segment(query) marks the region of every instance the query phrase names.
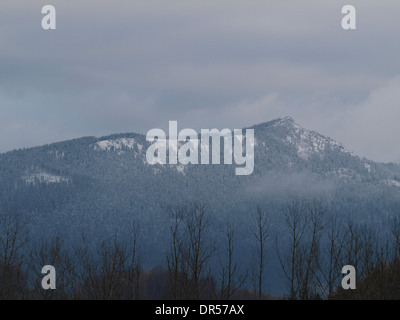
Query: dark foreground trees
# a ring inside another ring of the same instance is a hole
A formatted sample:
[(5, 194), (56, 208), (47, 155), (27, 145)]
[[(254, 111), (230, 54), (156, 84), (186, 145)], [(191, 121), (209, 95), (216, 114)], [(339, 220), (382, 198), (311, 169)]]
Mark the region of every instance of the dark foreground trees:
[(27, 275), (23, 267), (27, 260), (24, 250), (28, 240), (27, 231), (27, 220), (16, 211), (11, 211), (0, 215), (0, 299), (12, 299), (25, 298), (25, 288), (27, 284)]
[(171, 209), (170, 216), (171, 223), (170, 227), (171, 237), (171, 245), (166, 257), (168, 270), (170, 275), (170, 279), (171, 292), (174, 299), (197, 299), (209, 297), (214, 290), (215, 285), (209, 267), (209, 263), (216, 249), (209, 236), (211, 224), (211, 219), (206, 207), (198, 203), (191, 207), (179, 207)]
[[(285, 284), (285, 299), (400, 299), (400, 223), (397, 217), (390, 222), (391, 233), (387, 235), (380, 233), (374, 227), (356, 223), (352, 220), (332, 213), (320, 201), (295, 198), (283, 208), (278, 217), (272, 217), (266, 208), (257, 207), (248, 217), (253, 220), (253, 228), (248, 231), (248, 237), (253, 240), (247, 250), (256, 253), (248, 264), (238, 259), (237, 245), (243, 236), (231, 220), (220, 230), (213, 228), (212, 214), (208, 207), (200, 204), (173, 207), (169, 211), (169, 244), (164, 257), (164, 263), (150, 270), (143, 271), (143, 254), (141, 247), (140, 229), (130, 225), (129, 237), (120, 238), (114, 234), (94, 242), (83, 235), (81, 241), (74, 248), (67, 247), (60, 236), (44, 237), (34, 240), (29, 237), (29, 221), (16, 211), (0, 215), (0, 299), (226, 299), (267, 299), (266, 289), (269, 279), (268, 267), (275, 259), (279, 264)], [(344, 291), (340, 285), (342, 278), (341, 270), (344, 265), (353, 265), (357, 272), (357, 289)], [(42, 277), (41, 270), (44, 265), (53, 265), (57, 271), (57, 290), (44, 290), (41, 285)]]

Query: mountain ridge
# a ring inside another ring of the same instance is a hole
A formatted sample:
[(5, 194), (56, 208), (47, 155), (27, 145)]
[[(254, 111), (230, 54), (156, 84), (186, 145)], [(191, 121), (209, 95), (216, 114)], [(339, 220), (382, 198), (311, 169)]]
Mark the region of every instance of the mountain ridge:
[[(278, 216), (282, 206), (292, 196), (324, 199), (332, 209), (358, 217), (364, 222), (395, 214), (400, 201), (400, 165), (379, 163), (360, 157), (345, 149), (342, 144), (311, 130), (304, 129), (288, 116), (252, 126), (255, 131), (255, 166), (253, 175), (239, 177), (234, 175), (234, 166), (222, 164), (218, 165), (151, 165), (147, 163), (145, 155), (148, 145), (145, 135), (138, 133), (115, 134), (99, 137), (84, 137), (36, 147), (11, 151), (0, 155), (0, 210), (5, 211), (15, 208), (32, 218), (33, 228), (40, 233), (61, 232), (69, 235), (72, 241), (83, 230), (95, 236), (101, 236), (134, 221), (147, 230), (149, 247), (156, 244), (158, 238), (168, 236), (165, 227), (168, 207), (196, 202), (207, 203), (210, 207), (217, 226), (230, 218), (245, 229), (250, 226), (246, 217), (258, 204), (270, 209), (273, 215)], [(49, 221), (48, 231), (43, 231), (42, 221)]]
[(83, 232), (90, 240), (103, 239), (115, 234), (121, 237), (128, 237), (128, 226), (133, 224), (140, 229), (143, 251), (147, 252), (145, 266), (150, 267), (159, 264), (165, 252), (169, 237), (169, 213), (171, 208), (198, 203), (206, 205), (212, 220), (212, 237), (216, 243), (221, 242), (227, 221), (233, 224), (240, 240), (238, 247), (238, 259), (245, 262), (252, 258), (247, 249), (253, 241), (251, 237), (258, 205), (268, 211), (275, 230), (278, 234), (282, 227), (282, 208), (294, 197), (322, 201), (329, 212), (338, 214), (341, 219), (354, 218), (359, 224), (374, 224), (379, 232), (388, 232), (386, 221), (397, 214), (400, 206), (400, 166), (392, 163), (379, 163), (360, 157), (345, 149), (342, 144), (311, 130), (302, 128), (292, 118), (284, 117), (249, 127), (255, 130), (255, 152), (254, 173), (248, 176), (236, 176), (234, 165), (169, 165), (148, 165), (145, 154), (148, 146), (145, 135), (138, 133), (115, 134), (99, 137), (84, 137), (36, 147), (11, 151), (0, 155), (0, 212), (18, 211), (29, 218), (32, 238), (60, 235), (70, 247), (79, 242)]
[[(298, 124), (291, 116), (286, 116), (282, 118), (279, 118), (245, 127), (241, 130), (250, 129), (269, 129), (278, 125), (285, 127), (286, 129), (290, 127), (305, 132), (309, 134), (318, 136), (323, 140), (329, 141), (334, 144), (343, 149), (343, 151), (350, 153), (351, 155), (359, 157), (361, 159), (371, 161), (375, 163), (392, 164), (397, 165), (397, 163), (391, 162), (384, 162), (374, 161), (367, 158), (358, 156), (352, 151), (345, 148), (343, 143), (339, 142), (335, 139), (317, 132), (318, 131), (306, 129)], [(53, 147), (67, 145), (73, 143), (90, 142), (88, 141), (98, 142), (104, 140), (110, 140), (122, 138), (131, 138), (138, 137), (145, 138), (145, 134), (137, 132), (127, 132), (123, 133), (115, 133), (99, 136), (86, 136), (49, 143), (41, 145), (10, 150), (5, 152), (1, 152), (0, 156), (5, 154), (27, 150), (31, 150), (49, 147)]]
[[(256, 175), (269, 170), (276, 170), (281, 171), (305, 169), (315, 173), (356, 180), (363, 178), (369, 180), (377, 172), (385, 175), (389, 175), (386, 179), (390, 185), (400, 186), (400, 166), (393, 163), (381, 163), (359, 157), (347, 149), (340, 143), (315, 131), (306, 129), (297, 124), (291, 117), (283, 117), (244, 128), (244, 129), (255, 129), (255, 153), (259, 160), (255, 160)], [(25, 154), (29, 158), (36, 154), (45, 152), (50, 157), (46, 157), (47, 167), (59, 169), (57, 162), (64, 160), (71, 166), (70, 156), (65, 154), (73, 147), (78, 156), (96, 158), (97, 152), (116, 151), (118, 156), (127, 152), (133, 156), (132, 160), (137, 161), (139, 157), (145, 166), (153, 168), (154, 172), (175, 167), (170, 165), (163, 166), (159, 165), (151, 166), (146, 162), (145, 151), (150, 144), (143, 134), (133, 132), (114, 134), (98, 137), (91, 136), (73, 139), (34, 147), (15, 150), (0, 154), (0, 162), (7, 162), (6, 158), (25, 158)], [(30, 177), (29, 172), (30, 168), (26, 168), (22, 175), (26, 180), (33, 181), (32, 175), (42, 174), (38, 168), (32, 170)], [(184, 175), (186, 168), (194, 166), (190, 164), (186, 166), (177, 165), (174, 170)], [(53, 182), (68, 181), (70, 177), (58, 178)], [(31, 168), (42, 164), (30, 161)], [(51, 175), (51, 172), (43, 172), (43, 175)], [(81, 169), (80, 174), (85, 174)], [(52, 155), (56, 159), (51, 159)]]

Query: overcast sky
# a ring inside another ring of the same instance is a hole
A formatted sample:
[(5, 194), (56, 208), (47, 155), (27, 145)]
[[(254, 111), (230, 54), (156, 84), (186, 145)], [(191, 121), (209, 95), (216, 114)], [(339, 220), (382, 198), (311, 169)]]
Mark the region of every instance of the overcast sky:
[[(400, 162), (400, 1), (280, 0), (140, 0), (84, 0), (0, 0), (0, 152), (85, 136), (98, 136), (123, 132), (146, 132), (152, 128), (167, 128), (169, 120), (178, 120), (178, 128), (239, 128), (290, 115), (301, 125), (338, 140), (355, 153), (373, 160)], [(345, 31), (341, 27), (341, 7), (347, 4), (353, 4), (357, 11), (357, 29)], [(57, 9), (57, 29), (44, 31), (41, 27), (41, 8), (48, 3)]]

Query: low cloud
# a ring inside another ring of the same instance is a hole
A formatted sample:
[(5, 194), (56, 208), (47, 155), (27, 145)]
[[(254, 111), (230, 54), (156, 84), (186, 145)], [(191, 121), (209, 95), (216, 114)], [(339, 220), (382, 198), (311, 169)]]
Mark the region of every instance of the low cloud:
[(399, 47), (396, 41), (400, 23), (396, 13), (400, 10), (399, 1), (385, 1), (384, 5), (372, 0), (353, 0), (358, 16), (358, 28), (353, 32), (345, 32), (340, 28), (341, 8), (346, 1), (330, 2), (289, 0), (285, 1), (193, 0), (183, 2), (178, 0), (116, 0), (112, 4), (108, 1), (66, 1), (54, 4), (57, 10), (57, 30), (47, 32), (40, 28), (42, 2), (38, 0), (2, 0), (0, 8), (0, 152), (87, 135), (102, 135), (130, 131), (146, 133), (150, 128), (167, 126), (169, 120), (178, 120), (179, 127), (206, 128), (238, 128), (289, 115), (302, 125), (337, 139), (353, 150), (374, 160), (395, 161), (400, 160), (399, 144), (396, 137), (400, 135), (395, 123), (397, 113), (396, 76), (400, 70)]
[(347, 145), (360, 155), (376, 160), (386, 162), (395, 161), (400, 162), (400, 127), (399, 123), (400, 115), (400, 76), (397, 76), (380, 87), (372, 91), (365, 101), (349, 109), (341, 125), (342, 131), (337, 133), (337, 136), (346, 141)]
[(294, 196), (308, 198), (315, 198), (326, 197), (333, 192), (336, 187), (332, 179), (323, 178), (306, 171), (301, 172), (285, 173), (271, 172), (261, 178), (252, 185), (247, 188), (247, 192), (248, 192), (256, 196), (266, 196), (270, 197), (281, 196)]

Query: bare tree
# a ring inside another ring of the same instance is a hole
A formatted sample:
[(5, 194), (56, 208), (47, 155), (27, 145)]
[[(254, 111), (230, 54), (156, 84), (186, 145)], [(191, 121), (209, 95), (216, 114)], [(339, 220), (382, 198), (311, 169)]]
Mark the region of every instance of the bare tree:
[(328, 254), (325, 256), (326, 266), (327, 267), (321, 266), (321, 272), (325, 285), (325, 296), (328, 298), (332, 296), (341, 278), (341, 269), (343, 266), (343, 258), (344, 248), (346, 244), (346, 239), (342, 231), (344, 227), (338, 220), (338, 217), (335, 215), (328, 220), (326, 225), (327, 233), (327, 242), (325, 248), (325, 252)]
[[(278, 235), (274, 241), (277, 254), (283, 273), (287, 280), (289, 285), (288, 299), (296, 299), (300, 298), (300, 289), (302, 285), (302, 266), (303, 261), (302, 250), (303, 239), (306, 233), (308, 220), (305, 214), (305, 201), (301, 199), (296, 198), (286, 207), (283, 209), (284, 215), (284, 221), (287, 228), (288, 239), (286, 239), (289, 249), (284, 252), (279, 244), (280, 240)], [(282, 242), (286, 242), (284, 238)]]
[(299, 298), (304, 300), (317, 297), (321, 292), (317, 288), (321, 287), (322, 283), (319, 277), (320, 255), (321, 234), (324, 227), (323, 224), (323, 216), (326, 210), (323, 206), (321, 201), (314, 200), (306, 204), (308, 215), (308, 231), (309, 237), (308, 242), (303, 247), (304, 254), (303, 252), (304, 259), (302, 259), (304, 265), (299, 264), (299, 268), (304, 269), (303, 275), (301, 279), (300, 294)]
[(83, 237), (83, 247), (77, 250), (76, 257), (81, 262), (83, 278), (81, 280), (84, 288), (84, 292), (89, 299), (99, 299), (104, 300), (115, 299), (117, 294), (116, 290), (118, 285), (118, 278), (124, 270), (123, 268), (128, 258), (127, 250), (115, 238), (111, 240), (101, 240), (98, 245), (96, 254), (91, 252), (86, 241), (85, 237)]
[(186, 237), (182, 247), (182, 254), (184, 270), (184, 275), (186, 278), (186, 283), (191, 286), (186, 287), (186, 296), (193, 299), (201, 299), (204, 290), (209, 283), (210, 278), (208, 272), (208, 264), (210, 259), (216, 251), (215, 245), (210, 241), (209, 236), (211, 220), (206, 207), (196, 203), (187, 213), (185, 218), (186, 230)]
[(400, 219), (397, 217), (393, 217), (393, 219), (391, 225), (391, 232), (393, 239), (393, 258), (396, 259), (399, 257), (400, 257)]
[(257, 259), (258, 257), (257, 266), (256, 276), (257, 282), (257, 295), (258, 299), (261, 299), (263, 294), (262, 292), (264, 279), (264, 274), (266, 259), (266, 243), (269, 236), (270, 230), (270, 222), (268, 218), (267, 212), (258, 207), (257, 209), (256, 226), (256, 231), (253, 232), (256, 241), (257, 249)]
[[(32, 286), (42, 299), (66, 299), (73, 296), (76, 277), (73, 261), (69, 254), (64, 248), (62, 239), (58, 234), (48, 239), (42, 239), (36, 242), (33, 246), (29, 248), (29, 253), (30, 261), (29, 265), (30, 273), (33, 277), (32, 282)], [(51, 265), (56, 268), (57, 290), (44, 290), (41, 285), (41, 281), (43, 277), (41, 273), (42, 267), (46, 265)]]
[(137, 300), (140, 299), (141, 285), (141, 278), (142, 272), (141, 265), (141, 256), (139, 252), (140, 250), (140, 237), (139, 232), (137, 226), (133, 223), (131, 223), (130, 230), (130, 245), (127, 250), (130, 250), (130, 263), (127, 269), (127, 280), (129, 292), (129, 298)]
[(15, 298), (15, 294), (23, 295), (26, 284), (26, 273), (23, 269), (23, 265), (25, 261), (24, 248), (28, 241), (27, 228), (26, 230), (27, 221), (21, 214), (16, 211), (0, 214), (0, 294), (0, 298), (5, 299)]
[(354, 223), (350, 218), (347, 223), (346, 238), (346, 242), (344, 256), (344, 263), (354, 266), (356, 270), (360, 270), (359, 266), (361, 263), (363, 251), (363, 245), (361, 232), (359, 226)]
[(100, 240), (95, 247), (90, 247), (84, 234), (82, 237), (81, 245), (75, 249), (75, 258), (80, 265), (77, 269), (77, 274), (80, 275), (81, 291), (80, 295), (84, 298), (105, 300), (124, 299), (140, 299), (141, 267), (139, 251), (140, 239), (136, 228), (133, 224), (130, 226), (129, 241), (121, 241), (116, 235), (113, 238)]
[(211, 222), (207, 207), (200, 204), (195, 204), (190, 207), (182, 206), (170, 209), (170, 225), (171, 243), (166, 255), (167, 264), (171, 290), (171, 294), (174, 299), (198, 299), (202, 297), (206, 289), (215, 286), (209, 275), (208, 264), (216, 249), (215, 245), (210, 240), (209, 235)]
[(377, 264), (378, 260), (378, 253), (379, 241), (377, 237), (373, 228), (369, 226), (363, 226), (360, 230), (360, 236), (362, 244), (361, 270), (360, 270), (362, 277), (367, 277), (371, 275), (375, 268)]
[(171, 208), (169, 213), (170, 221), (170, 227), (171, 241), (170, 248), (166, 255), (167, 265), (172, 296), (174, 300), (181, 299), (182, 291), (182, 285), (181, 281), (182, 276), (181, 272), (182, 262), (182, 245), (183, 237), (181, 229), (183, 224), (184, 214), (186, 212), (186, 208), (182, 207), (177, 207), (173, 209)]
[(221, 267), (221, 298), (225, 300), (230, 300), (237, 290), (241, 288), (245, 281), (247, 277), (247, 273), (241, 274), (238, 264), (234, 262), (234, 258), (233, 258), (235, 246), (235, 234), (234, 227), (228, 223), (225, 232), (226, 244), (227, 260), (227, 264)]

